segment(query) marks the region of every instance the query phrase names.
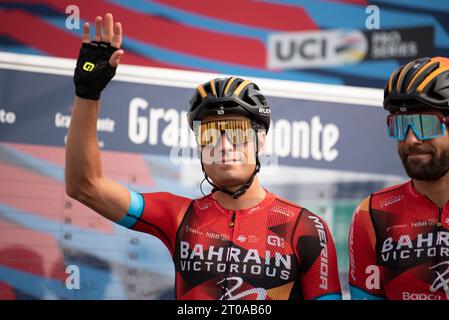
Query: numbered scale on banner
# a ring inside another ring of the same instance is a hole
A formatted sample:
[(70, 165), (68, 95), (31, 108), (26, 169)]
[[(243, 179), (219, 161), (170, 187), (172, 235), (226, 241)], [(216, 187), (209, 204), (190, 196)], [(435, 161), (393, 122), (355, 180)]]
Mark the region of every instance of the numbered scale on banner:
[[(66, 195), (64, 177), (64, 148), (0, 143), (0, 242), (0, 300), (11, 299), (171, 299), (173, 294), (173, 270), (167, 270), (166, 263), (170, 260), (168, 251), (161, 242), (154, 237), (127, 229), (112, 222), (75, 200)], [(105, 172), (108, 176), (125, 185), (146, 188), (148, 181), (141, 177), (141, 173), (133, 173), (125, 168), (119, 172)], [(1, 274), (8, 274), (5, 279)]]

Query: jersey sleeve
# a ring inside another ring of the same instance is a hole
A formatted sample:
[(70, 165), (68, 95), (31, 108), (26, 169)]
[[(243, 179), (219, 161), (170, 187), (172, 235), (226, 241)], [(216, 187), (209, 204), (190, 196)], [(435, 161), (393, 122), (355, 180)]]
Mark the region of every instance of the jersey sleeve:
[(338, 272), (337, 257), (334, 243), (331, 234), (325, 221), (307, 210), (303, 208), (295, 234), (296, 242), (296, 253), (299, 259), (302, 294), (304, 299), (313, 300), (341, 300), (342, 296)]
[(375, 232), (372, 223), (369, 210), (370, 202), (371, 197), (366, 197), (356, 209), (353, 216), (348, 239), (349, 259), (349, 271), (348, 276), (351, 299), (356, 300), (375, 300), (384, 299), (384, 293), (382, 283), (382, 268), (377, 265), (377, 257), (375, 248), (376, 244)]
[(150, 234), (160, 239), (167, 247), (173, 255), (177, 229), (192, 200), (169, 193), (165, 192), (149, 193), (138, 193), (129, 189), (130, 197), (130, 206), (127, 215), (117, 222), (119, 224), (130, 229)]

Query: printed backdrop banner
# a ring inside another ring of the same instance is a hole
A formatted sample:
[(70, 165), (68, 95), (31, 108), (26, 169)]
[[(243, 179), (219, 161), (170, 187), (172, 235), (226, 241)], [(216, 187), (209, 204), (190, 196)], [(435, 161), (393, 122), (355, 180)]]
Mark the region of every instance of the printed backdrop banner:
[[(387, 137), (385, 111), (381, 108), (367, 106), (276, 97), (267, 97), (272, 109), (273, 122), (269, 131), (267, 153), (278, 155), (278, 163), (284, 165), (313, 168), (396, 175), (404, 173), (397, 155), (395, 142)], [(113, 81), (102, 94), (102, 105), (98, 125), (98, 136), (101, 148), (107, 150), (160, 155), (169, 155), (174, 146), (179, 149), (178, 156), (187, 150), (194, 155), (195, 145), (193, 137), (186, 120), (189, 99), (193, 93), (192, 89), (169, 86), (153, 85)], [(0, 84), (6, 94), (0, 95), (0, 142), (7, 142), (57, 146), (64, 146), (66, 135), (70, 122), (74, 91), (72, 77), (21, 71), (0, 69)]]
[[(71, 118), (74, 90), (71, 73), (74, 61), (16, 55), (7, 60), (6, 69), (0, 69), (0, 299), (173, 299), (174, 269), (172, 258), (161, 241), (152, 236), (126, 229), (102, 217), (66, 194), (64, 177), (65, 155), (64, 145)], [(385, 111), (381, 108), (372, 106), (380, 90), (373, 91), (342, 87), (327, 87), (323, 89), (317, 85), (290, 83), (293, 88), (259, 79), (272, 107), (273, 121), (268, 134), (266, 146), (268, 157), (277, 155), (279, 164), (277, 174), (266, 174), (269, 170), (262, 165), (261, 182), (264, 187), (281, 197), (297, 203), (322, 217), (328, 224), (332, 232), (338, 255), (339, 274), (344, 296), (348, 297), (347, 274), (348, 266), (347, 237), (353, 212), (363, 198), (376, 190), (405, 180), (394, 141), (386, 137)], [(212, 75), (174, 71), (145, 69), (123, 66), (116, 78), (102, 94), (100, 114), (97, 125), (104, 174), (130, 189), (140, 192), (156, 192), (165, 191), (191, 198), (200, 197), (201, 167), (197, 164), (177, 164), (172, 155), (196, 157), (195, 140), (185, 119), (194, 85)], [(76, 276), (78, 267), (80, 278), (79, 291), (66, 285), (66, 279)], [(340, 101), (355, 101), (351, 105)]]

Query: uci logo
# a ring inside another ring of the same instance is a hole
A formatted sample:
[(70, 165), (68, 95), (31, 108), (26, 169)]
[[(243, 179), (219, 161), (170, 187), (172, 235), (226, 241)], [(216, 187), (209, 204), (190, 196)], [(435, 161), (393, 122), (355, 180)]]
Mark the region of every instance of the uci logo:
[(93, 63), (89, 62), (85, 62), (83, 66), (83, 70), (87, 71), (89, 72), (93, 70), (95, 66)]

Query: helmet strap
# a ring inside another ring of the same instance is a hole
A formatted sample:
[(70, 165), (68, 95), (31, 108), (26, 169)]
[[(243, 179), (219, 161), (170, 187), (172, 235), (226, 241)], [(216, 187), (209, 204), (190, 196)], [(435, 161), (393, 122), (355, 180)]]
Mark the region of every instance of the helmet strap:
[(249, 189), (253, 182), (255, 177), (260, 170), (260, 164), (258, 152), (259, 150), (258, 141), (258, 137), (256, 134), (256, 154), (255, 152), (256, 160), (256, 166), (252, 174), (245, 184), (242, 185), (239, 189), (235, 191), (231, 191), (224, 188), (218, 186), (211, 181), (206, 172), (204, 168), (204, 165), (202, 159), (202, 152), (200, 152), (200, 160), (203, 173), (204, 173), (205, 179), (209, 184), (213, 187), (212, 192), (213, 193), (217, 191), (220, 191), (230, 196), (235, 199), (237, 199), (241, 196)]

